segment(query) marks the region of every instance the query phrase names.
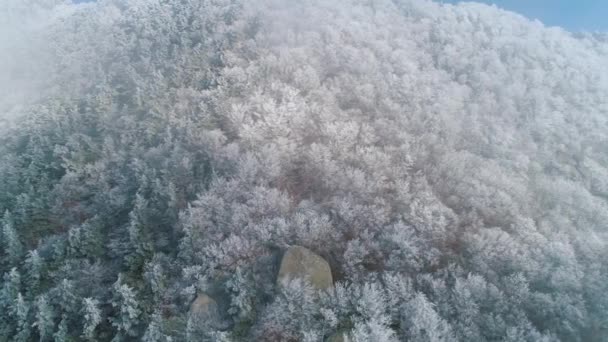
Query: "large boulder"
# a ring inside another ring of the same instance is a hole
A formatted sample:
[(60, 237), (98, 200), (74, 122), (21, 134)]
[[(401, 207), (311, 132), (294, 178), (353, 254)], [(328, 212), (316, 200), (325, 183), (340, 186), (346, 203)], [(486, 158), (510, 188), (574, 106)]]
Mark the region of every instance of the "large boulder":
[(288, 279), (299, 278), (308, 280), (316, 289), (327, 289), (333, 287), (333, 280), (331, 270), (327, 261), (318, 255), (306, 248), (299, 246), (293, 246), (286, 251), (282, 259), (278, 275), (277, 282), (280, 285), (284, 280)]
[(345, 336), (347, 336), (347, 331), (345, 330), (341, 330), (339, 331), (338, 331), (329, 336), (326, 340), (326, 342), (345, 342), (346, 340)]
[(212, 298), (206, 294), (202, 293), (197, 296), (197, 297), (192, 303), (190, 307), (190, 318), (199, 323), (204, 323), (213, 326), (219, 325), (221, 321), (218, 307), (217, 302)]

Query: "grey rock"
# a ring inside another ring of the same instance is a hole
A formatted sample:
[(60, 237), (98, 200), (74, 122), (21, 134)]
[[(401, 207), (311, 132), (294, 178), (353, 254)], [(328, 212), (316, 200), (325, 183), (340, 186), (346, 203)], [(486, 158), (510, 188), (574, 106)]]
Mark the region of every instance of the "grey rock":
[(347, 335), (347, 331), (345, 330), (339, 330), (328, 337), (325, 341), (328, 342), (345, 342), (347, 339), (344, 337)]
[(197, 297), (192, 303), (190, 307), (190, 318), (196, 321), (214, 326), (218, 326), (221, 322), (217, 302), (212, 298), (206, 294), (202, 293), (197, 296)]
[(277, 280), (279, 286), (285, 279), (292, 278), (307, 279), (316, 289), (330, 289), (333, 285), (333, 280), (331, 270), (328, 262), (320, 256), (306, 248), (299, 246), (293, 246), (286, 251), (282, 259)]

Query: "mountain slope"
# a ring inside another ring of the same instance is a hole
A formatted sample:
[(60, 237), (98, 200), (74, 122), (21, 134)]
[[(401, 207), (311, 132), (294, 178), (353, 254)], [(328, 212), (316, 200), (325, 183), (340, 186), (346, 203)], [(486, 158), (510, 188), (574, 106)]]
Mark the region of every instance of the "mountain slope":
[[(7, 38), (19, 21), (12, 19), (0, 29), (8, 67), (0, 102), (4, 123), (0, 146), (0, 194), (3, 289), (0, 295), (0, 340), (201, 340), (320, 341), (339, 331), (355, 341), (600, 341), (608, 332), (608, 265), (608, 57), (608, 44), (599, 35), (567, 33), (492, 7), (471, 3), (452, 6), (421, 0), (244, 1), (234, 0), (107, 0), (78, 5), (58, 1), (27, 11), (37, 3), (12, 0), (0, 5), (3, 17), (23, 16), (25, 44)], [(308, 284), (296, 281), (276, 287), (278, 258), (287, 246), (305, 246), (328, 260), (337, 284), (329, 293), (318, 293)], [(224, 322), (216, 325), (190, 317), (187, 309), (198, 292), (215, 296)]]

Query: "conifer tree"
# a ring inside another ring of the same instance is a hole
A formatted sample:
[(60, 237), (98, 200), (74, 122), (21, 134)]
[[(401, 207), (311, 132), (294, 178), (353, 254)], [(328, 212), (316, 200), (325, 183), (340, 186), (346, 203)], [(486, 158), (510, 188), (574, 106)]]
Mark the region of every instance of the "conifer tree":
[(41, 341), (45, 341), (49, 339), (53, 334), (55, 326), (54, 320), (55, 316), (54, 313), (53, 308), (50, 304), (45, 294), (39, 296), (36, 300), (36, 306), (35, 321), (33, 325), (37, 330)]
[(128, 265), (131, 270), (140, 270), (148, 259), (151, 258), (153, 251), (152, 241), (150, 239), (150, 234), (149, 227), (147, 225), (147, 211), (148, 203), (141, 194), (136, 194), (135, 203), (133, 209), (129, 215), (130, 220), (128, 227), (130, 249), (127, 255), (127, 261)]
[(17, 268), (13, 267), (9, 273), (4, 273), (4, 280), (2, 289), (0, 293), (0, 303), (2, 303), (5, 310), (12, 305), (12, 304), (17, 298), (21, 291), (21, 276)]
[(96, 299), (90, 298), (84, 298), (82, 304), (82, 312), (84, 320), (83, 329), (83, 335), (85, 339), (91, 340), (95, 340), (95, 330), (97, 326), (101, 323), (102, 319), (102, 314), (99, 308), (99, 303)]
[(121, 274), (112, 287), (112, 300), (111, 304), (114, 309), (114, 313), (110, 318), (111, 323), (116, 329), (117, 333), (115, 339), (119, 340), (123, 338), (127, 338), (131, 336), (136, 336), (138, 326), (141, 313), (135, 291), (129, 286), (123, 282)]
[(68, 340), (69, 333), (68, 330), (68, 318), (64, 315), (62, 315), (61, 319), (53, 335), (53, 338), (55, 342), (63, 342)]
[(18, 265), (23, 255), (23, 246), (17, 233), (11, 213), (7, 210), (4, 214), (2, 221), (2, 239), (4, 252), (7, 258), (8, 264), (13, 267)]
[(32, 250), (28, 252), (28, 255), (25, 261), (26, 275), (26, 280), (28, 284), (27, 288), (28, 292), (28, 297), (33, 298), (38, 292), (40, 288), (41, 280), (44, 276), (43, 272), (44, 268), (44, 260), (40, 256), (37, 250)]
[(16, 300), (12, 311), (16, 318), (16, 328), (17, 330), (15, 335), (14, 340), (20, 342), (25, 342), (30, 340), (31, 332), (30, 311), (29, 304), (25, 300), (23, 296), (19, 293)]
[(167, 341), (166, 337), (162, 331), (162, 317), (160, 312), (156, 311), (153, 314), (144, 334), (142, 341), (147, 342), (163, 342)]

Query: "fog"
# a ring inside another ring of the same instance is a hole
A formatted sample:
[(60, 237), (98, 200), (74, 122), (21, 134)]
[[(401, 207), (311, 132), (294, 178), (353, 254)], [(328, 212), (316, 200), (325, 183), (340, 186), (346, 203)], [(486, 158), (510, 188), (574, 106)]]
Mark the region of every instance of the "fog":
[(38, 1), (25, 1), (5, 0), (0, 6), (0, 107), (1, 119), (6, 119), (14, 116), (25, 110), (24, 106), (35, 102), (48, 93), (52, 84), (50, 80), (52, 66), (58, 62), (53, 54), (49, 31), (54, 24), (63, 16), (68, 15), (70, 5), (59, 6), (47, 0), (44, 4)]

